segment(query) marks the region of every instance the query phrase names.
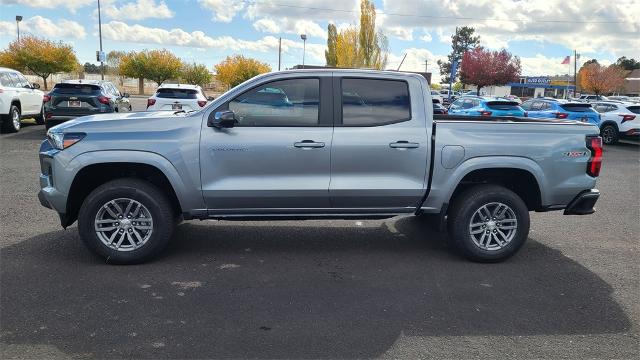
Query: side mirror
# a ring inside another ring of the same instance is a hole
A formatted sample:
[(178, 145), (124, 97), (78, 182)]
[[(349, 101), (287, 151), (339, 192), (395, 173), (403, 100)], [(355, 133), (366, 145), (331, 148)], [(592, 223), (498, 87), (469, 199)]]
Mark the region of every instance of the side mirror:
[(40, 87), (41, 86), (37, 83), (32, 83), (31, 86), (33, 89), (39, 89)]
[(207, 122), (207, 126), (212, 127), (219, 128), (217, 129), (224, 128), (230, 128), (234, 127), (237, 122), (235, 118), (235, 114), (231, 111), (223, 111), (212, 113), (209, 117)]
[(212, 96), (207, 96), (207, 101), (213, 101), (215, 98)]
[(129, 98), (130, 96), (130, 94), (125, 92), (125, 93), (122, 94), (122, 97), (125, 98)]

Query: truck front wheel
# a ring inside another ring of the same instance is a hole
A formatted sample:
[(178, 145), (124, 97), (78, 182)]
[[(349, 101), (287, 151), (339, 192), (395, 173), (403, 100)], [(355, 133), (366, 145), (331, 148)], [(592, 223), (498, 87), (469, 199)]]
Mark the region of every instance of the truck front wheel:
[(98, 187), (89, 194), (81, 206), (78, 217), (78, 227), (81, 238), (85, 244), (90, 250), (106, 259), (108, 263), (127, 264), (139, 263), (150, 259), (159, 253), (167, 244), (173, 231), (174, 225), (172, 207), (166, 196), (157, 188), (148, 182), (137, 179), (127, 178), (110, 181)]
[(519, 196), (507, 188), (496, 185), (478, 185), (470, 188), (457, 195), (449, 211), (448, 222), (451, 243), (460, 253), (472, 261), (485, 262), (500, 262), (515, 254), (526, 240), (529, 232), (530, 221), (527, 206)]

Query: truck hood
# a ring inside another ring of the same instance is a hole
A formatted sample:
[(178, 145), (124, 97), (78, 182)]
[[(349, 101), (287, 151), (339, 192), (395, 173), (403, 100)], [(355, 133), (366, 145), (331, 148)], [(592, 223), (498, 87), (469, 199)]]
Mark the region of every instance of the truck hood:
[(110, 122), (119, 121), (136, 122), (141, 120), (160, 119), (175, 117), (183, 117), (187, 114), (185, 112), (167, 111), (151, 111), (147, 112), (112, 113), (85, 116), (79, 117), (50, 128), (57, 132), (76, 127), (80, 127), (83, 125), (91, 125), (91, 123)]

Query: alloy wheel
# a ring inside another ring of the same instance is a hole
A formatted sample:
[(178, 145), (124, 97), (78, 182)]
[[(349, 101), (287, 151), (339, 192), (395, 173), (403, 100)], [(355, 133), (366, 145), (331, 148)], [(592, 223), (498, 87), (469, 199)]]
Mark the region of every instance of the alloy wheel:
[(505, 248), (513, 239), (517, 231), (518, 223), (515, 213), (508, 205), (498, 202), (492, 202), (482, 206), (474, 212), (469, 224), (469, 234), (475, 245), (484, 250), (491, 251), (495, 251)]
[(153, 219), (148, 209), (142, 204), (135, 200), (127, 198), (118, 198), (107, 202), (97, 212), (94, 223), (95, 232), (97, 236), (103, 244), (117, 251), (133, 251), (143, 246), (149, 239), (153, 231)]

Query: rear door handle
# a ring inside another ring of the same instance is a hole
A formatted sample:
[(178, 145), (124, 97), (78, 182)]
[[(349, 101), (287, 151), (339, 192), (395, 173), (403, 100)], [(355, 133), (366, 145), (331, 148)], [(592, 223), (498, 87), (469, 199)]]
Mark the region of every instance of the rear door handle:
[(402, 140), (404, 141), (399, 141), (391, 143), (388, 145), (392, 148), (405, 149), (413, 148), (417, 148), (419, 147), (419, 143), (415, 143), (406, 141)]
[(325, 147), (325, 143), (321, 142), (316, 142), (312, 140), (305, 140), (298, 142), (294, 143), (294, 147), (299, 148), (321, 148)]

